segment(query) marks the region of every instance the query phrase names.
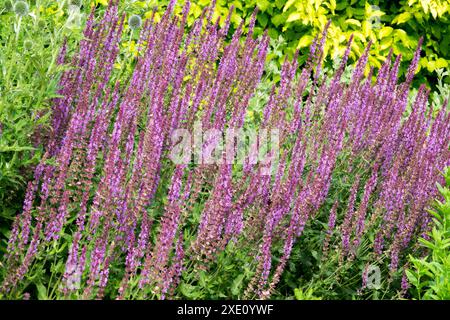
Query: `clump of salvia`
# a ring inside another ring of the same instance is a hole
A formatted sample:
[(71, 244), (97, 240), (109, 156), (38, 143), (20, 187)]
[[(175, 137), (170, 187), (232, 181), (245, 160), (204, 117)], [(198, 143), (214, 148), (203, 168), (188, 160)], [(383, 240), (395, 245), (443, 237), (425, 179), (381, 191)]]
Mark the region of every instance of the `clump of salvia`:
[[(273, 175), (263, 174), (262, 164), (244, 165), (245, 175), (232, 174), (238, 167), (227, 163), (212, 165), (175, 165), (168, 161), (172, 132), (179, 128), (192, 129), (195, 122), (201, 122), (203, 129), (243, 128), (250, 101), (263, 74), (268, 44), (267, 33), (254, 40), (255, 11), (246, 34), (241, 24), (227, 42), (230, 17), (222, 24), (213, 20), (213, 8), (206, 8), (189, 31), (184, 31), (190, 3), (185, 4), (181, 17), (173, 14), (175, 1), (171, 1), (162, 19), (157, 23), (151, 18), (141, 25), (137, 57), (127, 83), (115, 82), (113, 69), (118, 55), (125, 16), (119, 14), (116, 0), (111, 2), (102, 20), (95, 24), (93, 11), (88, 20), (78, 52), (69, 61), (64, 47), (57, 62), (75, 66), (62, 74), (58, 99), (54, 99), (52, 131), (43, 159), (27, 189), (23, 210), (14, 223), (8, 247), (8, 271), (2, 290), (9, 292), (17, 288), (40, 256), (69, 237), (71, 244), (64, 252), (65, 265), (57, 290), (64, 297), (101, 298), (107, 293), (114, 298), (170, 298), (175, 294), (184, 272), (207, 269), (230, 242), (254, 247), (247, 251), (255, 253), (254, 276), (247, 284), (245, 297), (269, 298), (280, 279), (294, 246), (310, 220), (315, 219), (327, 201), (332, 202), (323, 251), (327, 253), (333, 235), (338, 235), (341, 259), (354, 260), (367, 230), (377, 230), (371, 247), (376, 257), (388, 256), (390, 271), (397, 271), (405, 250), (416, 246), (418, 238), (429, 230), (431, 219), (426, 209), (436, 193), (435, 184), (440, 178), (439, 170), (449, 163), (450, 118), (445, 105), (435, 114), (427, 107), (428, 89), (421, 87), (411, 109), (407, 111), (409, 88), (419, 60), (420, 44), (403, 83), (398, 83), (399, 57), (392, 63), (390, 54), (372, 83), (372, 73), (364, 77), (370, 44), (358, 62), (348, 85), (340, 81), (350, 52), (350, 43), (339, 68), (331, 79), (324, 80), (320, 72), (325, 32), (313, 42), (307, 64), (299, 71), (297, 55), (283, 64), (280, 82), (274, 86), (262, 116), (260, 128), (278, 128), (282, 155)], [(329, 199), (337, 166), (346, 162), (348, 195), (346, 199)], [(204, 201), (194, 239), (185, 239), (184, 232), (195, 203)], [(108, 287), (112, 277), (121, 279), (118, 291)], [(282, 252), (275, 266), (271, 257)], [(208, 189), (207, 200), (199, 195)]]

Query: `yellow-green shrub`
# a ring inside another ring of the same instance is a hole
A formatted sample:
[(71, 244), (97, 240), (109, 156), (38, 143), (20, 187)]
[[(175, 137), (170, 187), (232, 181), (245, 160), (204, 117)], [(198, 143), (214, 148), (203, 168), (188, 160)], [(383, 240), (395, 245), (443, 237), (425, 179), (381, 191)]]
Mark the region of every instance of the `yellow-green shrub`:
[[(235, 29), (243, 19), (246, 24), (255, 6), (260, 9), (257, 18), (256, 34), (261, 34), (266, 28), (273, 39), (277, 39), (281, 35), (286, 41), (284, 51), (291, 56), (296, 49), (301, 49), (301, 59), (305, 59), (308, 47), (317, 33), (322, 30), (328, 20), (332, 20), (325, 49), (326, 56), (333, 57), (342, 55), (350, 35), (355, 34), (350, 60), (354, 62), (371, 39), (373, 43), (369, 58), (370, 64), (378, 68), (392, 47), (395, 54), (401, 54), (405, 62), (411, 60), (420, 35), (425, 37), (424, 48), (425, 56), (421, 57), (419, 72), (432, 83), (431, 73), (440, 68), (448, 68), (450, 61), (450, 2), (446, 0), (403, 0), (398, 2), (374, 0), (370, 1), (364, 0), (273, 0), (217, 0), (216, 15), (223, 23), (232, 5), (235, 9), (232, 18), (232, 25)], [(126, 6), (149, 17), (154, 6), (158, 6), (161, 13), (167, 5), (168, 0), (133, 1), (126, 0)], [(192, 1), (190, 23), (201, 14), (203, 8), (211, 3), (211, 0)], [(181, 0), (176, 12), (181, 13)], [(106, 3), (106, 0), (94, 0), (98, 3)], [(401, 70), (402, 74), (406, 68), (406, 63)], [(417, 77), (423, 83), (423, 77)]]

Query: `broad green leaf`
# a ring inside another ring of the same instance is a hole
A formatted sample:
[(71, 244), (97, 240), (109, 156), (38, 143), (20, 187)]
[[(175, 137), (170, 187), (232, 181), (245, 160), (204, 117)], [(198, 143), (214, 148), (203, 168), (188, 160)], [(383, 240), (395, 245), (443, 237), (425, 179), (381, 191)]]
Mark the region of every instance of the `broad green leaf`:
[(435, 63), (435, 69), (446, 68), (449, 66), (448, 62), (446, 60), (442, 58), (438, 58)]
[(286, 22), (292, 22), (298, 20), (302, 19), (301, 18), (301, 14), (298, 12), (294, 12), (290, 14), (287, 19)]
[(361, 27), (361, 25), (360, 21), (359, 21), (355, 19), (348, 19), (344, 21), (346, 22), (344, 23), (352, 25), (359, 27)]
[(379, 50), (382, 51), (387, 49), (391, 47), (393, 43), (393, 39), (391, 38), (385, 38), (381, 40), (379, 44)]
[(336, 0), (330, 0), (330, 8), (333, 14), (334, 14), (334, 12), (336, 8)]
[(404, 30), (400, 29), (396, 29), (394, 32), (395, 36), (403, 42), (403, 44), (408, 45), (410, 41), (409, 40), (407, 33)]
[(268, 20), (269, 19), (267, 15), (265, 14), (261, 14), (259, 15), (258, 15), (257, 19), (261, 26), (261, 27), (265, 28), (267, 26)]
[(288, 0), (283, 9), (283, 12), (285, 12), (297, 1), (295, 0)]
[(371, 28), (371, 24), (367, 21), (363, 21), (362, 26), (362, 30), (365, 37), (368, 38), (370, 35)]
[(231, 286), (231, 290), (232, 294), (236, 296), (239, 294), (242, 284), (242, 282), (244, 278), (244, 274), (239, 274), (237, 278), (235, 278)]
[(193, 299), (198, 298), (198, 293), (195, 292), (195, 286), (185, 283), (181, 283), (180, 286), (180, 290), (182, 294), (188, 298)]
[(234, 7), (240, 10), (243, 10), (242, 2), (240, 1), (233, 1), (233, 3)]
[(277, 27), (282, 24), (284, 23), (285, 19), (285, 15), (283, 14), (278, 14), (274, 16), (273, 16), (271, 20), (273, 24), (274, 24), (276, 28)]
[(430, 11), (434, 19), (436, 19), (438, 15), (438, 13), (435, 7), (434, 6), (430, 6)]
[(270, 2), (267, 0), (257, 0), (256, 3), (258, 8), (263, 12), (267, 10), (270, 5)]
[(37, 283), (36, 285), (38, 293), (38, 300), (48, 300), (47, 293), (47, 291), (45, 287), (42, 283)]
[(436, 64), (435, 61), (429, 61), (427, 65), (427, 68), (429, 72), (433, 72), (436, 68)]
[(309, 46), (312, 42), (314, 38), (310, 35), (305, 35), (303, 36), (302, 36), (298, 43), (297, 48), (301, 48)]
[(393, 29), (392, 27), (384, 27), (380, 29), (379, 35), (380, 39), (382, 39), (388, 36), (392, 33)]
[(275, 4), (278, 9), (279, 9), (283, 8), (284, 4), (284, 0), (275, 0)]
[(392, 23), (400, 24), (404, 23), (409, 20), (410, 20), (412, 16), (410, 12), (404, 12), (397, 16), (392, 20)]

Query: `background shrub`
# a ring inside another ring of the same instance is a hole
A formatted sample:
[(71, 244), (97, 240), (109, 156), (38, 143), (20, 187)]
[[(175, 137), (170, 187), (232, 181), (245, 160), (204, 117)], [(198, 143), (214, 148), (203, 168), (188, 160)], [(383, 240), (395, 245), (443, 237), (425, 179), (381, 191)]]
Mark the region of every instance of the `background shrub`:
[[(70, 10), (65, 1), (59, 2), (43, 0), (44, 1), (21, 1), (19, 6), (27, 9), (17, 14), (14, 10), (17, 1), (2, 1), (0, 5), (0, 165), (0, 228), (1, 238), (4, 238), (12, 220), (22, 206), (26, 181), (31, 178), (33, 169), (42, 156), (42, 148), (51, 129), (49, 123), (52, 100), (58, 96), (58, 86), (59, 76), (64, 67), (58, 64), (58, 57), (63, 43), (66, 39), (68, 51), (80, 39), (84, 21), (83, 13), (73, 8)], [(5, 242), (0, 240), (0, 253), (5, 250)]]
[[(262, 0), (235, 1), (217, 0), (215, 14), (224, 22), (230, 8), (235, 7), (231, 20), (233, 30), (243, 21), (247, 26), (254, 7), (259, 8), (255, 30), (255, 34), (260, 35), (267, 29), (272, 39), (277, 39), (281, 36), (285, 41), (282, 46), (282, 51), (291, 57), (296, 49), (301, 49), (300, 61), (305, 61), (308, 52), (307, 48), (322, 29), (330, 18), (332, 22), (328, 34), (328, 40), (325, 46), (324, 55), (330, 58), (326, 66), (331, 66), (332, 59), (343, 55), (350, 36), (355, 34), (350, 55), (350, 62), (354, 63), (361, 55), (369, 40), (373, 42), (369, 56), (369, 63), (378, 69), (381, 65), (391, 48), (396, 55), (402, 54), (404, 62), (400, 68), (400, 74), (404, 75), (411, 60), (420, 37), (424, 37), (423, 52), (418, 69), (417, 86), (426, 78), (430, 86), (436, 85), (434, 71), (440, 68), (448, 68), (450, 61), (450, 3), (445, 0), (436, 0), (424, 1), (418, 0), (384, 1), (350, 0), (352, 1), (330, 0), (321, 1), (317, 0), (306, 1), (302, 0), (278, 0), (274, 1)], [(126, 1), (128, 10), (133, 10), (149, 16), (151, 7), (157, 6), (163, 11), (169, 0), (154, 1)], [(211, 0), (194, 1), (188, 20), (190, 26), (200, 15), (203, 8), (212, 4)], [(280, 66), (283, 58), (269, 55), (268, 59), (277, 59)], [(179, 13), (182, 6), (178, 6), (175, 10)]]

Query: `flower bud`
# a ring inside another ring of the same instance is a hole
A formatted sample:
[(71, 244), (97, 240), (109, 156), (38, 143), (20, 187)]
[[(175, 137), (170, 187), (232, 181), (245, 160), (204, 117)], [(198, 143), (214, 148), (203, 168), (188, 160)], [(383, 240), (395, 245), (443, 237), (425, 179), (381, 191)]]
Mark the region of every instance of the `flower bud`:
[(33, 41), (28, 39), (24, 41), (24, 48), (26, 51), (30, 51), (33, 47)]
[(29, 11), (29, 7), (27, 3), (24, 1), (17, 1), (14, 6), (14, 10), (15, 14), (22, 17), (23, 16), (27, 15)]
[(135, 30), (140, 28), (142, 24), (142, 20), (140, 16), (138, 15), (135, 15), (131, 16), (128, 22), (130, 29)]

